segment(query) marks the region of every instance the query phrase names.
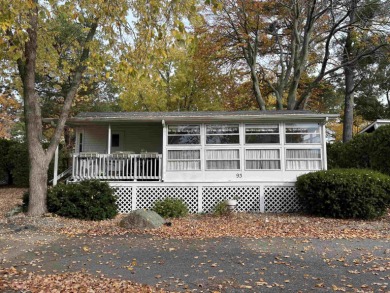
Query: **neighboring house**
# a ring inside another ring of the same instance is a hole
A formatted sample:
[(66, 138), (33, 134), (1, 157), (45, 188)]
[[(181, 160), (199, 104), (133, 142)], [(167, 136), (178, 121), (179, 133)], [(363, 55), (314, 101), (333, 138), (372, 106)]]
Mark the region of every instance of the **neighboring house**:
[(125, 213), (141, 208), (150, 208), (155, 201), (167, 197), (182, 198), (187, 204), (191, 212), (210, 212), (217, 203), (225, 199), (238, 198), (238, 210), (247, 211), (268, 212), (292, 211), (300, 208), (295, 196), (294, 182), (299, 175), (312, 171), (326, 169), (326, 137), (325, 124), (329, 118), (336, 118), (338, 115), (324, 114), (316, 114), (305, 111), (240, 111), (236, 112), (176, 112), (82, 113), (68, 120), (68, 125), (74, 127), (76, 135), (76, 144), (70, 181), (75, 182), (87, 179), (106, 180), (116, 191), (120, 212)]
[(390, 120), (388, 119), (378, 119), (370, 124), (358, 133), (370, 133), (374, 132), (377, 128), (384, 125), (388, 125), (390, 124)]

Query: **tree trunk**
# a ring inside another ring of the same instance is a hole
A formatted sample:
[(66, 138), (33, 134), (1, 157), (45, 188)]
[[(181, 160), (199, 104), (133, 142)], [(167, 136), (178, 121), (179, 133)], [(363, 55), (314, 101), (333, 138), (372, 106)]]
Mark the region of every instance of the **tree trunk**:
[(279, 93), (283, 93), (283, 89), (282, 91), (275, 92), (276, 98), (277, 109), (279, 110), (283, 110), (283, 98), (282, 94)]
[(93, 40), (97, 29), (99, 18), (95, 18), (95, 22), (91, 23), (89, 31), (84, 43), (81, 53), (78, 66), (74, 72), (69, 89), (65, 96), (64, 104), (54, 133), (47, 149), (43, 148), (42, 143), (43, 135), (41, 111), (41, 102), (35, 87), (36, 73), (36, 63), (38, 44), (38, 0), (31, 0), (31, 8), (28, 12), (29, 27), (27, 29), (28, 39), (24, 46), (24, 57), (17, 60), (19, 74), (23, 83), (24, 110), (29, 154), (30, 173), (29, 182), (29, 201), (28, 214), (31, 216), (37, 216), (41, 215), (47, 211), (47, 205), (46, 201), (48, 172), (49, 164), (53, 157), (60, 140), (73, 100), (81, 83), (82, 75), (86, 68), (85, 62), (88, 58), (90, 53), (89, 42)]
[(348, 64), (344, 66), (345, 88), (344, 114), (343, 133), (343, 142), (345, 143), (351, 140), (353, 136), (353, 122), (354, 114), (353, 116), (354, 104), (354, 90), (355, 86), (354, 77), (354, 71), (355, 65), (346, 63), (353, 58), (353, 35), (354, 29), (355, 15), (357, 7), (357, 0), (352, 0), (351, 2), (349, 22), (349, 28), (348, 26), (343, 53), (343, 63)]
[(46, 153), (43, 149), (42, 144), (42, 124), (40, 103), (38, 95), (35, 89), (35, 75), (37, 52), (38, 6), (37, 0), (35, 0), (33, 8), (29, 11), (29, 18), (30, 26), (27, 30), (29, 38), (25, 45), (24, 55), (25, 61), (18, 59), (18, 65), (20, 74), (23, 84), (24, 106), (25, 118), (29, 156), (30, 171), (29, 178), (29, 199), (28, 214), (31, 216), (37, 216), (41, 215), (47, 211), (46, 201), (47, 181), (47, 173), (50, 160), (47, 158)]
[(28, 216), (39, 216), (47, 212), (47, 206), (46, 202), (47, 194), (48, 169), (49, 165), (44, 158), (40, 154), (39, 156), (40, 150), (36, 148), (40, 148), (40, 146), (29, 146), (36, 150), (32, 150), (29, 155), (30, 159), (30, 166), (29, 189), (29, 197)]
[(344, 112), (343, 135), (343, 142), (345, 143), (351, 140), (353, 136), (353, 122), (354, 114), (353, 116), (354, 106), (354, 70), (352, 66), (347, 66), (344, 68), (345, 84), (345, 91)]
[(251, 72), (252, 88), (258, 105), (261, 111), (262, 110), (266, 110), (265, 103), (262, 97), (259, 85), (259, 82), (254, 65), (251, 65)]

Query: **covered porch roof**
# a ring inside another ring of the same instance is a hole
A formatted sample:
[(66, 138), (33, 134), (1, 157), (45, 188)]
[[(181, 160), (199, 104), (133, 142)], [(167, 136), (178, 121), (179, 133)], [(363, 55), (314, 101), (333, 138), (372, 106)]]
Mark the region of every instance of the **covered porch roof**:
[(132, 123), (154, 123), (158, 122), (177, 123), (183, 122), (187, 123), (202, 122), (216, 122), (249, 121), (262, 121), (266, 122), (285, 121), (303, 121), (307, 120), (314, 121), (324, 121), (337, 118), (340, 115), (334, 114), (318, 114), (310, 111), (296, 110), (292, 111), (284, 110), (279, 110), (277, 111), (210, 111), (188, 112), (83, 112), (74, 117), (68, 119), (67, 124), (72, 126), (75, 125), (98, 124), (103, 123), (121, 123), (125, 122)]

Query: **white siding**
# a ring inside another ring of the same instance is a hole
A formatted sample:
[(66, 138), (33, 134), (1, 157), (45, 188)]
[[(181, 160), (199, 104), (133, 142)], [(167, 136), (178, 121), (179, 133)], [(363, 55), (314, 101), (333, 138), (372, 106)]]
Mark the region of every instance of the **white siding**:
[(84, 132), (83, 139), (83, 152), (91, 152), (106, 153), (107, 151), (107, 136), (108, 128), (105, 126), (87, 126), (83, 128)]
[(162, 136), (163, 128), (161, 124), (142, 125), (138, 124), (138, 125), (123, 126), (125, 125), (118, 126), (112, 125), (112, 133), (115, 133), (117, 131), (124, 131), (124, 140), (125, 142), (123, 148), (124, 151), (132, 151), (136, 153), (141, 153), (142, 151), (162, 153)]
[[(163, 127), (159, 124), (146, 124), (142, 125), (136, 124), (138, 125), (111, 125), (111, 133), (123, 133), (123, 137), (121, 137), (124, 141), (122, 148), (123, 151), (132, 151), (139, 154), (142, 151), (155, 152), (162, 153), (162, 137)], [(83, 132), (83, 152), (90, 152), (107, 153), (108, 130), (108, 126), (96, 126), (86, 126), (78, 128), (78, 133)], [(77, 137), (76, 146), (78, 143), (78, 139)]]

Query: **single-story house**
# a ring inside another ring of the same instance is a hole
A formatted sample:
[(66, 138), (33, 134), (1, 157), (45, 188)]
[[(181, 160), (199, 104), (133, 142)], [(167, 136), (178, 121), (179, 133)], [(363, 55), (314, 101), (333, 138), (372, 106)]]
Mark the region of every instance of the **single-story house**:
[(375, 131), (375, 130), (381, 126), (385, 125), (389, 125), (390, 123), (390, 119), (378, 119), (371, 123), (359, 132), (360, 133), (371, 133)]
[(81, 113), (66, 122), (75, 129), (76, 139), (75, 148), (72, 158), (72, 172), (69, 182), (75, 182), (87, 179), (96, 179), (108, 181), (115, 190), (118, 199), (119, 211), (123, 213), (142, 208), (150, 208), (155, 201), (168, 197), (181, 198), (186, 202), (191, 212), (210, 212), (217, 203), (225, 199), (238, 199), (238, 211), (271, 212), (293, 211), (300, 208), (295, 195), (294, 183), (299, 175), (312, 171), (327, 169), (325, 126), (327, 120), (338, 116), (330, 114), (317, 114), (306, 111), (237, 111), (235, 112), (137, 112)]

